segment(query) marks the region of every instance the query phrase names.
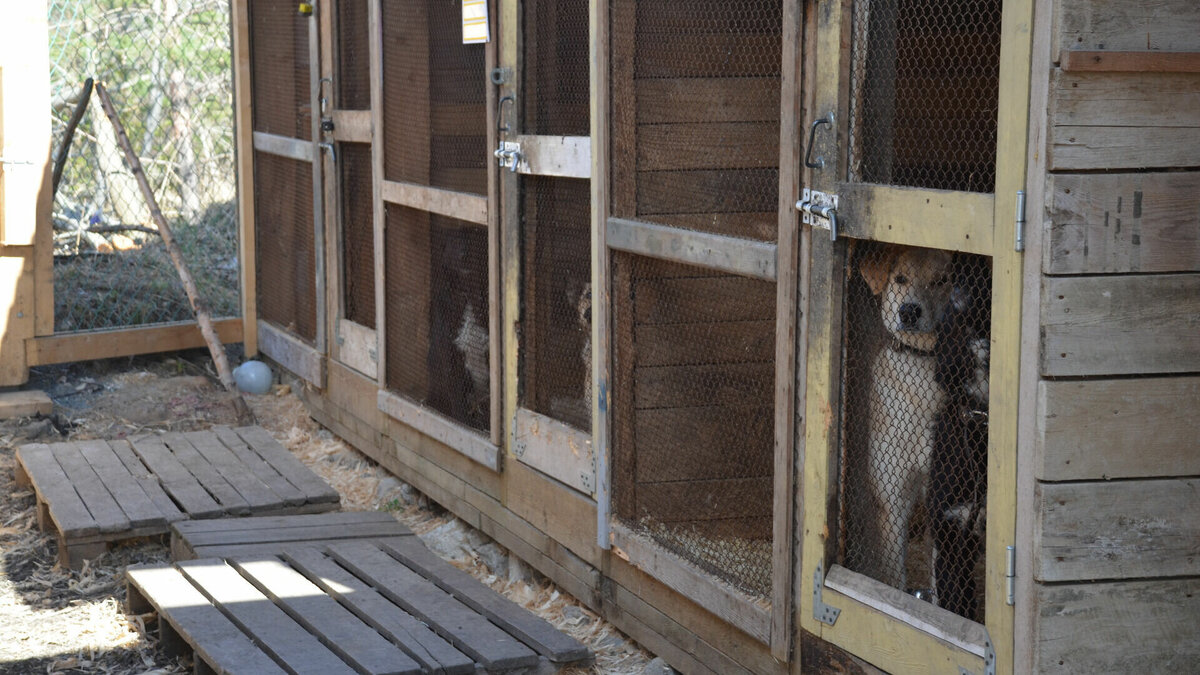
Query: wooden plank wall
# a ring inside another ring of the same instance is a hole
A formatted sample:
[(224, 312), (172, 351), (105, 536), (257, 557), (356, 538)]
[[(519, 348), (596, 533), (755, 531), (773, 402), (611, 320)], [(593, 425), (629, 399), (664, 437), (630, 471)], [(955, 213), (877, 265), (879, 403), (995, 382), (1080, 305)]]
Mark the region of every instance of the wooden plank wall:
[[(1161, 51), (1200, 53), (1200, 6), (1191, 0), (1128, 3), (1120, 0), (1056, 0), (1050, 73), (1043, 223), (1040, 368), (1036, 409), (1033, 569), (1033, 664), (1036, 671), (1070, 672), (1195, 670), (1200, 664), (1195, 628), (1200, 621), (1200, 481), (1200, 459), (1195, 451), (1200, 415), (1200, 158), (1200, 72), (1171, 72), (1173, 60), (1145, 58)], [(1072, 51), (1102, 51), (1111, 70), (1075, 69)]]
[[(647, 513), (664, 523), (687, 523), (704, 531), (735, 530), (754, 539), (771, 536), (775, 285), (722, 272), (622, 254), (614, 258), (614, 340), (617, 344), (614, 383), (613, 507), (619, 517), (636, 520)], [(781, 34), (747, 19), (745, 8), (733, 3), (696, 12), (683, 2), (652, 3), (617, 0), (612, 6), (612, 101), (621, 103), (612, 107), (611, 216), (747, 239), (775, 241), (777, 233), (776, 193), (763, 187), (777, 184), (781, 78), (768, 64), (781, 47)]]

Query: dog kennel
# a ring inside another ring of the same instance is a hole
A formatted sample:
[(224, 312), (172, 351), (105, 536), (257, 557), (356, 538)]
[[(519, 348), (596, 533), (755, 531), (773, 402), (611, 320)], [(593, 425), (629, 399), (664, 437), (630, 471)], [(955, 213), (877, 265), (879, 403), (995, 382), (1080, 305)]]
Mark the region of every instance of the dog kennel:
[(1197, 200), (1197, 10), (1184, 0), (1143, 8), (1102, 0), (738, 0), (734, 2), (496, 0), (488, 4), (489, 40), (465, 42), (460, 1), (321, 0), (307, 17), (291, 2), (235, 0), (239, 95), (254, 126), (242, 131), (242, 207), (253, 252), (246, 342), (303, 377), (312, 416), (520, 556), (683, 672), (1073, 672), (1196, 665), (1200, 654), (1171, 617), (1197, 618), (1196, 524), (1194, 436), (1200, 416)]

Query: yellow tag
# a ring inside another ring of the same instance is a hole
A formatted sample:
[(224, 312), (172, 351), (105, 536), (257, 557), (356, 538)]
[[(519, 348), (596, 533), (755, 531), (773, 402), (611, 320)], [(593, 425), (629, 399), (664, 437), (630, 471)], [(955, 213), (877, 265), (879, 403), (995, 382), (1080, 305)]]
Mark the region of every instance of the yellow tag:
[(484, 43), (490, 41), (490, 29), (488, 19), (488, 13), (487, 0), (462, 0), (463, 44)]
[(302, 2), (299, 5), (299, 13), (304, 16), (311, 16), (313, 13), (313, 7), (312, 3)]

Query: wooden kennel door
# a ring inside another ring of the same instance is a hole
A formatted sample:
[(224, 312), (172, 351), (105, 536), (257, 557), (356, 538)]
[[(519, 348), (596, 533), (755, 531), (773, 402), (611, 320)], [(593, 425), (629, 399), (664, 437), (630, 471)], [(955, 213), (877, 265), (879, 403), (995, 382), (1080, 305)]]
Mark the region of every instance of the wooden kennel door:
[(595, 319), (599, 385), (595, 438), (598, 463), (599, 542), (754, 639), (769, 645), (777, 659), (787, 660), (790, 645), (792, 420), (794, 361), (796, 226), (790, 196), (795, 187), (795, 69), (802, 3), (782, 0), (682, 1), (611, 0), (598, 4), (593, 16), (596, 101), (594, 198), (597, 219)]
[(463, 44), (462, 3), (439, 0), (392, 2), (371, 1), (371, 38), (378, 41), (382, 72), (375, 127), (381, 201), (377, 202), (383, 227), (375, 249), (384, 309), (376, 325), (381, 390), (378, 403), (383, 411), (492, 469), (499, 469), (500, 411), (499, 233), (495, 181), (495, 88), (489, 84), (489, 74), (495, 63), (495, 42)]
[(375, 206), (372, 107), (373, 86), (379, 70), (371, 67), (369, 0), (337, 0), (322, 7), (322, 76), (319, 100), (322, 140), (328, 169), (325, 182), (326, 220), (337, 225), (331, 228), (327, 303), (333, 308), (333, 344), (329, 352), (338, 361), (373, 378), (377, 375), (376, 341)]
[(505, 255), (506, 338), (506, 420), (510, 421), (510, 451), (516, 459), (590, 496), (595, 487), (591, 432), (592, 390), (590, 139), (588, 0), (509, 0), (502, 3), (501, 94), (498, 104), (500, 178)]
[(247, 0), (250, 48), (254, 180), (253, 184), (258, 340), (259, 350), (310, 382), (323, 386), (323, 357), (325, 346), (323, 277), (324, 267), (323, 201), (317, 127), (318, 35), (315, 17), (301, 15), (291, 0)]
[[(990, 672), (1011, 670), (1013, 613), (1005, 598), (1006, 547), (1015, 543), (1016, 392), (1021, 260), (1015, 246), (1018, 194), (1024, 180), (1031, 4), (1028, 0), (858, 0), (821, 4), (809, 57), (816, 65), (805, 132), (812, 134), (798, 207), (806, 214), (808, 282), (806, 406), (801, 614), (803, 628), (887, 670), (897, 672)], [(925, 585), (915, 578), (947, 561), (920, 562), (920, 553), (951, 548), (919, 544), (921, 535), (935, 540), (940, 517), (937, 485), (986, 485), (986, 510), (981, 496), (965, 508), (964, 522), (974, 522), (961, 537), (979, 537), (964, 565), (978, 590), (978, 606), (956, 613), (905, 592)], [(991, 350), (977, 404), (962, 411), (951, 406), (953, 390), (942, 351), (951, 342), (952, 318), (977, 302), (977, 334)], [(980, 463), (957, 467), (955, 481), (945, 481), (938, 448), (969, 448)], [(954, 444), (941, 434), (955, 424), (970, 425), (978, 440)], [(911, 517), (887, 519), (886, 504), (916, 504)], [(925, 466), (936, 478), (905, 482), (909, 466)], [(929, 337), (916, 337), (919, 312), (929, 317)], [(920, 301), (903, 290), (921, 284)], [(887, 312), (908, 312), (907, 320)]]

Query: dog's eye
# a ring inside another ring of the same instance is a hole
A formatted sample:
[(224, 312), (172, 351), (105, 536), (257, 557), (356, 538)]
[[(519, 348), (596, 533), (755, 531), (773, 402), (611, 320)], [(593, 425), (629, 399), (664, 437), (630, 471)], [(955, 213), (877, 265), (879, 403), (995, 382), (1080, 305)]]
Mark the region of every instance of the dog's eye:
[(895, 283), (900, 285), (904, 285), (908, 283), (908, 278), (904, 275), (897, 275), (894, 279)]

